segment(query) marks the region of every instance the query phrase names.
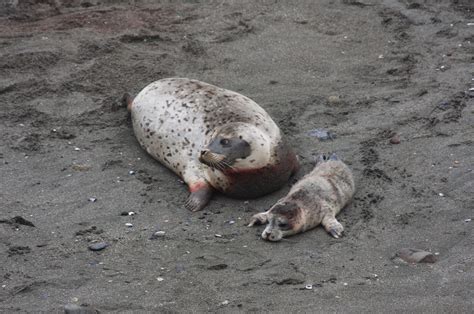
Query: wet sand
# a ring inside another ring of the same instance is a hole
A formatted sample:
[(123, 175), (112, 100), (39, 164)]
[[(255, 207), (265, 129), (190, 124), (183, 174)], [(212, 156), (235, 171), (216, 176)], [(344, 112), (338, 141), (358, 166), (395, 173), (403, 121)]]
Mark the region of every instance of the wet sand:
[[(350, 1), (299, 1), (292, 4), (281, 1), (187, 1), (180, 5), (147, 1), (41, 1), (5, 1), (0, 7), (0, 312), (60, 312), (67, 303), (88, 305), (102, 311), (216, 312), (467, 312), (474, 307), (474, 272), (473, 215), (474, 107), (473, 74), (474, 9), (470, 1)], [(235, 200), (217, 194), (205, 210), (193, 214), (182, 207), (189, 192), (174, 174), (145, 154), (136, 141), (121, 98), (124, 92), (136, 93), (151, 82), (164, 77), (190, 77), (242, 93), (266, 108), (291, 142), (303, 165), (297, 177), (276, 193), (254, 200)], [(333, 240), (321, 227), (276, 244), (260, 240), (261, 228), (245, 227), (252, 214), (267, 209), (288, 191), (292, 183), (313, 168), (315, 155), (336, 151), (354, 171), (357, 189), (353, 203), (338, 216), (345, 229), (345, 237)], [(437, 263), (406, 265), (392, 262), (391, 256), (406, 246), (436, 253)], [(333, 140), (321, 141), (307, 133), (323, 127), (337, 135)], [(87, 247), (96, 240), (110, 244), (103, 251), (91, 252)], [(163, 237), (149, 238), (157, 230), (164, 231)], [(397, 134), (400, 144), (389, 142)]]

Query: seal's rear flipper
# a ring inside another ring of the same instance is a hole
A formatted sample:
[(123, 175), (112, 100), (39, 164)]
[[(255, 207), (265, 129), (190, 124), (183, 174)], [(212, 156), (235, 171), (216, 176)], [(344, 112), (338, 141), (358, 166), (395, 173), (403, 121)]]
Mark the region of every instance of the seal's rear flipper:
[(125, 93), (122, 98), (122, 101), (123, 105), (127, 107), (128, 112), (131, 112), (132, 102), (133, 104), (134, 97), (132, 97), (129, 93)]
[(191, 192), (185, 204), (185, 208), (193, 212), (198, 211), (204, 208), (208, 203), (212, 196), (213, 190), (207, 183), (201, 183), (199, 184), (195, 184), (194, 186), (190, 186), (190, 190)]

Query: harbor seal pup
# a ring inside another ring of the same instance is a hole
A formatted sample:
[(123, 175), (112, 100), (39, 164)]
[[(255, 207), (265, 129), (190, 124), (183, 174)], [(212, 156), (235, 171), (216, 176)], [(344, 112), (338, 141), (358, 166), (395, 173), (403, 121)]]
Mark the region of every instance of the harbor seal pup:
[(335, 217), (348, 203), (352, 199), (355, 189), (353, 177), (351, 170), (334, 154), (328, 159), (324, 156), (320, 156), (317, 164), (313, 171), (305, 176), (293, 186), (287, 196), (281, 199), (267, 211), (253, 216), (248, 227), (258, 224), (268, 224), (262, 234), (263, 239), (271, 241), (279, 241), (284, 237), (300, 233), (313, 228), (321, 224), (332, 237), (338, 238), (342, 235), (343, 227)]
[(128, 107), (131, 113), (134, 132), (139, 143), (151, 156), (180, 176), (188, 186), (191, 193), (184, 206), (190, 210), (197, 211), (207, 205), (214, 189), (234, 198), (255, 198), (279, 189), (299, 167), (297, 157), (284, 139), (281, 131), (265, 110), (252, 100), (238, 93), (195, 80), (184, 78), (168, 78), (156, 81), (148, 85), (133, 99), (128, 98)]

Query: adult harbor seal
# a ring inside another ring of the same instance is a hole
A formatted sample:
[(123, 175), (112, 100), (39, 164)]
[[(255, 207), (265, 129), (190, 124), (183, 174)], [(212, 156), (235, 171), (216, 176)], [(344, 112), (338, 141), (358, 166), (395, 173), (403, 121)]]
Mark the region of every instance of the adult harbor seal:
[(262, 234), (263, 239), (271, 241), (279, 241), (284, 237), (300, 233), (313, 228), (321, 224), (331, 236), (338, 238), (342, 235), (343, 227), (335, 217), (347, 204), (352, 198), (355, 190), (354, 182), (351, 170), (334, 154), (329, 158), (320, 156), (317, 164), (313, 171), (304, 177), (293, 186), (287, 196), (281, 199), (267, 211), (253, 216), (248, 227), (258, 224), (268, 224)]
[(202, 209), (208, 202), (214, 189), (232, 197), (241, 198), (254, 198), (274, 191), (281, 187), (298, 168), (297, 157), (285, 141), (278, 127), (268, 114), (260, 106), (250, 99), (238, 93), (195, 80), (184, 78), (169, 78), (156, 81), (144, 88), (133, 100), (129, 98), (128, 107), (131, 113), (134, 132), (141, 146), (153, 157), (180, 176), (188, 186), (191, 193), (184, 207), (194, 211)]

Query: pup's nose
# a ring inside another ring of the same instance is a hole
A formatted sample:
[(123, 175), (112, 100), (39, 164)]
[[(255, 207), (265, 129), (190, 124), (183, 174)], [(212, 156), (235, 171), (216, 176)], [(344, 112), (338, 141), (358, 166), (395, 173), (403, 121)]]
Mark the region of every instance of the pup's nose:
[(210, 151), (206, 149), (205, 149), (201, 151), (200, 155), (201, 157), (205, 155)]
[(267, 240), (271, 233), (267, 232), (268, 231), (263, 231), (262, 236), (263, 239)]

